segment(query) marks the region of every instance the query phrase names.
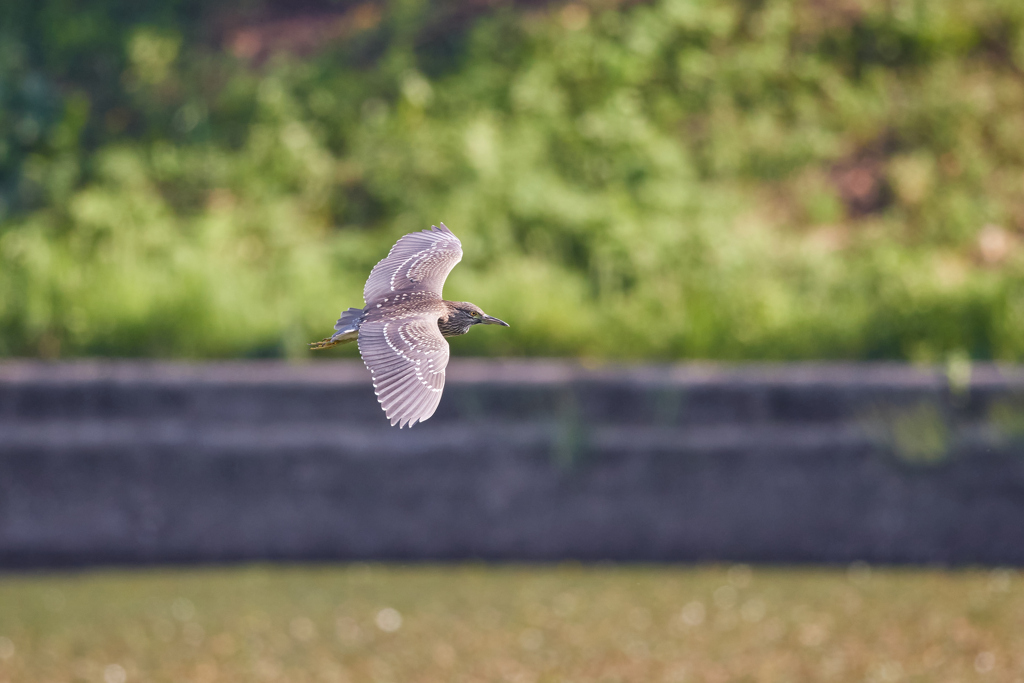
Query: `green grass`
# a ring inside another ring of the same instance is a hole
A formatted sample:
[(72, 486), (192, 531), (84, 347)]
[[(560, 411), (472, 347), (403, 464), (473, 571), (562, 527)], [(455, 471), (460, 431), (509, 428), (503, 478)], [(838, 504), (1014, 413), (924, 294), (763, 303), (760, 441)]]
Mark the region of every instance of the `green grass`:
[(0, 682), (37, 683), (142, 681), (211, 683), (277, 681), (300, 682), (559, 681), (709, 681), (1024, 681), (1024, 579), (1012, 571), (951, 571), (904, 569), (792, 569), (735, 567), (353, 566), (342, 567), (108, 571), (0, 578)]

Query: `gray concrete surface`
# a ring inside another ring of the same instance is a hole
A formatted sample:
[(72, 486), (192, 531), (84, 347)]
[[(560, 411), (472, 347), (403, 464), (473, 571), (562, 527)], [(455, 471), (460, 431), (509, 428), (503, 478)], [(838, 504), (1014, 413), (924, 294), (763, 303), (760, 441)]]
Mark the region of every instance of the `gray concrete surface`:
[(556, 361), (484, 361), (454, 358), (440, 409), (430, 421), (406, 431), (389, 427), (373, 396), (367, 371), (357, 362), (176, 364), (139, 362), (0, 363), (0, 567), (14, 568), (120, 563), (173, 563), (260, 560), (557, 560), (942, 563), (1024, 564), (1024, 370), (981, 365), (952, 384), (943, 372), (899, 365), (653, 366), (588, 368)]

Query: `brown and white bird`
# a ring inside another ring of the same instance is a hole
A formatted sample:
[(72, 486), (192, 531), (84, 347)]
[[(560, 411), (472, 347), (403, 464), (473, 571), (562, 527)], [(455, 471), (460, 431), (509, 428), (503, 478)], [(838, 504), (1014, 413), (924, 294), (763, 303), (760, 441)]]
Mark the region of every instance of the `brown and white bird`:
[(373, 268), (364, 288), (365, 308), (350, 308), (342, 313), (332, 336), (310, 344), (311, 349), (321, 349), (356, 340), (364, 363), (371, 372), (376, 396), (392, 425), (409, 426), (427, 419), (435, 412), (441, 398), (449, 356), (449, 346), (445, 338), (465, 334), (475, 324), (509, 325), (503, 321), (487, 315), (473, 303), (443, 301), (441, 294), (446, 277), (462, 257), (462, 246), (457, 237), (442, 222), (440, 227), (408, 234), (399, 239), (387, 256)]

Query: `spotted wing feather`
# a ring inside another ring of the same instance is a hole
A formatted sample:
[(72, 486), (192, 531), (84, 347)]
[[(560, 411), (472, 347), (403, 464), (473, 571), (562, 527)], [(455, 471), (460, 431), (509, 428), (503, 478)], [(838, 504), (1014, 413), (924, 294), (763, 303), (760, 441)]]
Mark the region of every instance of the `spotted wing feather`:
[(427, 419), (436, 411), (444, 387), (445, 369), (449, 359), (449, 347), (438, 327), (436, 314), (427, 314), (394, 321), (378, 320), (363, 323), (359, 331), (358, 346), (364, 362), (371, 372), (376, 395), (392, 425), (409, 426)]
[(382, 260), (373, 268), (364, 288), (364, 298), (367, 305), (379, 302), (393, 293), (408, 291), (428, 291), (440, 298), (444, 281), (452, 269), (462, 259), (462, 247), (457, 237), (442, 223), (439, 228), (433, 225), (431, 229), (405, 235), (394, 245), (386, 258)]

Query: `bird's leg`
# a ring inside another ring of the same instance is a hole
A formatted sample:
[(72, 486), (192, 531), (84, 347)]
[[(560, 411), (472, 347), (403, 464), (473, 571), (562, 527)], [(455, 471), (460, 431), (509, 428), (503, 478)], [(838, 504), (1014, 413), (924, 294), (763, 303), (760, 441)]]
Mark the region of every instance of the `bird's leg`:
[(357, 328), (336, 333), (320, 341), (309, 343), (310, 350), (316, 350), (328, 348), (338, 345), (356, 341), (358, 334)]
[(322, 340), (310, 343), (309, 346), (310, 350), (317, 350), (329, 348), (339, 344), (341, 341), (336, 341), (329, 337)]

